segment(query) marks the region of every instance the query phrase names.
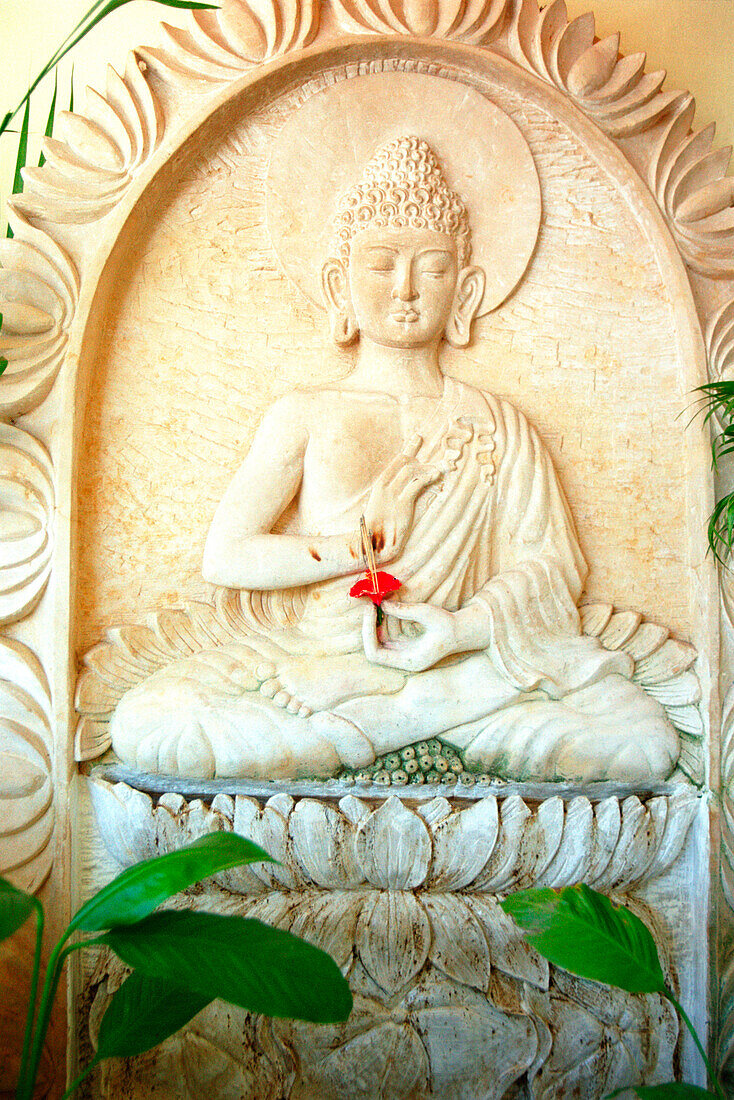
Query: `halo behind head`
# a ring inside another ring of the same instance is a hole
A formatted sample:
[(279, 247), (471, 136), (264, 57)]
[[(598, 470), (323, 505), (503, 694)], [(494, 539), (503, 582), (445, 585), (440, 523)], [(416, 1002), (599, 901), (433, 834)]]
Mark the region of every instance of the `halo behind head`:
[(455, 238), (459, 267), (468, 266), (471, 256), (471, 237), (468, 213), (461, 197), (449, 188), (436, 155), (426, 141), (416, 136), (405, 135), (394, 139), (379, 148), (368, 162), (360, 180), (341, 196), (334, 221), (335, 239), (335, 253), (347, 266), (353, 235), (368, 226), (421, 229), (431, 229)]
[[(519, 128), (495, 103), (461, 81), (417, 72), (391, 71), (352, 76), (345, 71), (310, 95), (288, 118), (273, 143), (266, 187), (267, 219), (272, 244), (285, 273), (317, 307), (324, 308), (320, 276), (325, 259), (335, 256), (334, 217), (341, 196), (359, 196), (353, 211), (366, 218), (390, 213), (390, 217), (418, 217), (407, 195), (393, 209), (396, 192), (382, 185), (387, 160), (414, 193), (424, 172), (431, 178), (430, 192), (448, 202), (461, 196), (456, 208), (459, 244), (462, 234), (459, 203), (467, 215), (466, 250), (471, 223), (471, 259), (486, 272), (485, 290), (478, 316), (498, 307), (519, 283), (532, 256), (539, 231), (541, 210), (540, 184), (531, 151)], [(352, 238), (347, 225), (347, 238), (339, 238), (338, 257)], [(422, 148), (423, 156), (408, 151), (406, 141)], [(378, 183), (374, 199), (368, 199), (369, 182)]]

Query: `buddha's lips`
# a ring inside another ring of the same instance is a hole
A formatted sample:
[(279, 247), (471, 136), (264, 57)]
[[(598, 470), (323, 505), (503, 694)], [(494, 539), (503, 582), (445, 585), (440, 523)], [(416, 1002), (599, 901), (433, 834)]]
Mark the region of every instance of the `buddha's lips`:
[(388, 573), (378, 571), (373, 578), (369, 572), (355, 583), (349, 591), (349, 595), (356, 598), (365, 597), (371, 599), (374, 605), (379, 607), (385, 597), (397, 591), (401, 586), (401, 582)]

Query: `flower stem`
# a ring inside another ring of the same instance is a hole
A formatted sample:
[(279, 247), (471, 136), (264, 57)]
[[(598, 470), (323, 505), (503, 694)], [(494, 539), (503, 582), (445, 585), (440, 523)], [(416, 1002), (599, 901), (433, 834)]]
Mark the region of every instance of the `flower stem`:
[(69, 1086), (61, 1098), (61, 1100), (68, 1100), (73, 1094), (79, 1086), (99, 1063), (100, 1060), (96, 1055), (79, 1075)]
[(24, 1036), (20, 1064), (18, 1086), (19, 1091), (24, 1085), (28, 1069), (28, 1060), (32, 1036), (40, 973), (43, 934), (45, 922), (45, 917), (43, 907), (40, 901), (34, 896), (33, 900), (37, 918), (36, 937), (32, 975)]
[(726, 1096), (710, 1063), (696, 1030), (684, 1009), (667, 986), (663, 990), (665, 996), (677, 1011), (684, 1022), (691, 1035), (704, 1063), (710, 1083), (713, 1087), (716, 1094), (719, 1100), (726, 1100)]
[(65, 947), (67, 934), (58, 941), (50, 955), (38, 1010), (38, 1017), (33, 1038), (29, 1062), (25, 1078), (19, 1086), (15, 1100), (32, 1100), (33, 1093), (43, 1048), (50, 1022), (53, 1005), (66, 958), (74, 951), (86, 946), (87, 941), (79, 942)]

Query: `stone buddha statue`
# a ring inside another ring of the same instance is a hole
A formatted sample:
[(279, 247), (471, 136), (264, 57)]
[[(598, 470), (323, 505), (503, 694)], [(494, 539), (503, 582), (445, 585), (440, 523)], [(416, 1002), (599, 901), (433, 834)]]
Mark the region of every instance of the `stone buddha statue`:
[[(110, 722), (113, 747), (123, 762), (143, 771), (193, 777), (320, 778), (371, 764), (376, 757), (432, 736), (461, 751), (466, 767), (512, 779), (651, 782), (669, 776), (679, 755), (678, 736), (661, 705), (630, 680), (632, 660), (581, 634), (578, 605), (587, 572), (566, 500), (547, 452), (534, 429), (514, 406), (441, 373), (441, 342), (466, 347), (484, 290), (485, 273), (471, 262), (471, 225), (464, 201), (449, 187), (433, 150), (420, 137), (402, 136), (379, 148), (337, 208), (333, 254), (323, 266), (322, 281), (334, 340), (358, 344), (354, 372), (334, 386), (292, 391), (269, 408), (213, 519), (204, 551), (203, 576), (215, 585), (241, 591), (242, 637), (167, 665), (124, 694)], [(377, 566), (400, 578), (402, 589), (383, 604), (384, 620), (378, 627), (374, 604), (350, 598), (349, 590), (364, 570), (359, 517), (370, 530)]]

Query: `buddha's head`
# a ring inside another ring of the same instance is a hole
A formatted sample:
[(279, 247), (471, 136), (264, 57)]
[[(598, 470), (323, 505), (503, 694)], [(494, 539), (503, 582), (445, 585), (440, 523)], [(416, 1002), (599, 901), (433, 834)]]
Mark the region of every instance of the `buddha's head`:
[(346, 345), (360, 334), (380, 345), (410, 349), (440, 342), (442, 336), (455, 346), (467, 346), (471, 337), (471, 327), (484, 295), (485, 276), (481, 268), (470, 265), (471, 245), (468, 215), (462, 199), (449, 188), (435, 154), (423, 139), (403, 135), (380, 148), (369, 161), (359, 182), (342, 197), (336, 214), (334, 255), (324, 265), (322, 278), (334, 339)]

